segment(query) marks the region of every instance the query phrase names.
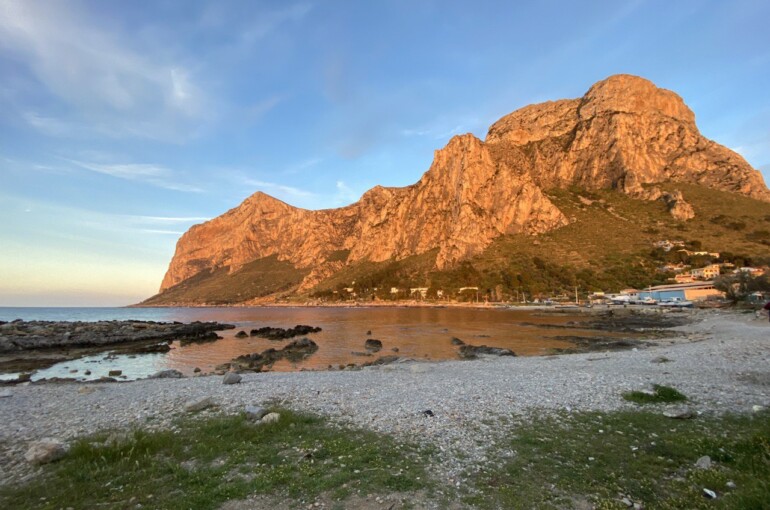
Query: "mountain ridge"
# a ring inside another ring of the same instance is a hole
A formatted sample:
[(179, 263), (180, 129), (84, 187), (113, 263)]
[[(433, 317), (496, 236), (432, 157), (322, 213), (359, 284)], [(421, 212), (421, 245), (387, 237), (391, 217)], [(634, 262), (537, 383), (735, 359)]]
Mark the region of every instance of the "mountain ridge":
[[(446, 269), (484, 251), (497, 237), (520, 234), (535, 236), (568, 225), (571, 220), (548, 198), (547, 190), (577, 187), (588, 190), (613, 189), (639, 200), (662, 200), (676, 221), (688, 221), (696, 213), (679, 190), (661, 190), (662, 183), (677, 182), (700, 185), (770, 202), (770, 194), (759, 173), (737, 154), (699, 134), (694, 114), (678, 95), (632, 75), (614, 75), (593, 85), (583, 97), (525, 106), (493, 123), (484, 141), (470, 134), (454, 136), (442, 149), (436, 150), (431, 166), (416, 183), (402, 188), (375, 186), (354, 203), (338, 209), (310, 210), (297, 208), (258, 191), (238, 206), (203, 224), (193, 226), (180, 239), (160, 289), (162, 293), (196, 275), (224, 269), (233, 274), (252, 261), (274, 256), (305, 273), (296, 291), (307, 291), (348, 264), (397, 260), (437, 250), (434, 263), (437, 269)], [(348, 252), (343, 261), (340, 252)]]

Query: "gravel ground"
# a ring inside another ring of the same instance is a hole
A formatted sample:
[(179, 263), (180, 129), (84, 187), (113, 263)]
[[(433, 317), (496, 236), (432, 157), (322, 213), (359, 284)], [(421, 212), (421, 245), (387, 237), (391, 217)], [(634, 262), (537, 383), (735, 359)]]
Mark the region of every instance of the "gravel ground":
[[(0, 388), (0, 484), (19, 482), (37, 473), (22, 458), (29, 442), (44, 437), (68, 439), (106, 429), (119, 429), (132, 426), (165, 427), (182, 413), (185, 401), (208, 396), (216, 399), (220, 412), (239, 412), (245, 404), (274, 403), (330, 417), (333, 421), (367, 428), (438, 447), (439, 453), (434, 460), (438, 475), (448, 483), (461, 484), (461, 473), (485, 462), (488, 448), (495, 445), (501, 419), (524, 420), (535, 412), (611, 410), (636, 407), (620, 398), (623, 392), (663, 384), (675, 387), (691, 398), (690, 409), (699, 412), (751, 412), (753, 406), (770, 406), (770, 324), (751, 315), (716, 311), (699, 311), (693, 324), (677, 328), (679, 336), (657, 341), (657, 345), (633, 350), (540, 357), (492, 358), (471, 361), (407, 362), (352, 371), (245, 374), (240, 385), (223, 385), (221, 376), (144, 380), (127, 383), (83, 384), (36, 384)], [(655, 362), (662, 356), (671, 362)], [(434, 416), (425, 416), (424, 410), (431, 410)]]

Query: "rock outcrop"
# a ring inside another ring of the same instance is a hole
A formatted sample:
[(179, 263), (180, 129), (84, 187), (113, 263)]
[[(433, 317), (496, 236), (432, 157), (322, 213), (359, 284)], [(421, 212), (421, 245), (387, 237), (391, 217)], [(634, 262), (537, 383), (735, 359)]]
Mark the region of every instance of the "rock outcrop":
[(594, 84), (582, 98), (527, 106), (504, 117), (492, 125), (484, 142), (469, 134), (453, 137), (443, 149), (436, 151), (432, 165), (416, 184), (402, 188), (373, 187), (352, 205), (337, 209), (313, 211), (296, 208), (259, 192), (218, 218), (192, 228), (181, 237), (161, 288), (161, 292), (200, 273), (227, 267), (232, 274), (251, 261), (273, 255), (298, 267), (309, 270), (301, 287), (309, 288), (351, 262), (367, 260), (377, 262), (436, 251), (436, 268), (443, 269), (484, 250), (497, 236), (518, 233), (537, 235), (568, 224), (568, 220), (546, 195), (546, 190), (574, 186), (586, 189), (612, 188), (633, 197), (649, 200), (663, 199), (674, 217), (683, 222), (695, 213), (680, 192), (664, 193), (653, 184), (671, 182), (694, 183), (770, 202), (770, 193), (759, 174), (741, 156), (703, 137), (697, 130), (694, 114), (674, 92), (658, 88), (648, 80), (628, 75), (616, 75)]

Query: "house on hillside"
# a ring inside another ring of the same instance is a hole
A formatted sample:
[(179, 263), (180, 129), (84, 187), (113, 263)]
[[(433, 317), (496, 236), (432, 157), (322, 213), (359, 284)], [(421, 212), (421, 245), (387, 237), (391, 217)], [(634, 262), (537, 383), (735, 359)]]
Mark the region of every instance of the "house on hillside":
[(676, 247), (684, 247), (686, 242), (679, 240), (672, 241), (666, 240), (660, 240), (653, 243), (653, 247), (660, 248), (667, 252)]
[(669, 279), (669, 281), (673, 280), (674, 282), (679, 283), (690, 283), (694, 281), (695, 281), (695, 279), (692, 274), (688, 273), (684, 273), (675, 275), (673, 279)]
[(763, 275), (765, 273), (765, 269), (761, 268), (747, 267), (741, 267), (733, 270), (733, 274), (744, 273), (754, 277)]
[(428, 289), (427, 287), (423, 288), (410, 288), (410, 297), (414, 297), (419, 294), (419, 296), (423, 299), (425, 299), (427, 295)]
[(702, 268), (692, 269), (689, 274), (695, 279), (704, 280), (712, 280), (720, 275), (720, 266), (716, 264), (712, 264)]

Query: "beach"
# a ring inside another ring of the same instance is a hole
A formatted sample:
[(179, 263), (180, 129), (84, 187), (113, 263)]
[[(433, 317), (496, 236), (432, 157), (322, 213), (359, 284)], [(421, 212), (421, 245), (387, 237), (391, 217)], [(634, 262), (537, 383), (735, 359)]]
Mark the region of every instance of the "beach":
[(351, 371), (326, 371), (245, 373), (240, 384), (223, 385), (221, 376), (151, 379), (122, 383), (22, 384), (1, 389), (0, 471), (3, 484), (21, 482), (38, 473), (23, 458), (29, 442), (46, 437), (68, 440), (105, 430), (121, 430), (137, 427), (155, 429), (170, 427), (189, 401), (211, 396), (216, 406), (204, 413), (241, 413), (246, 405), (275, 405), (328, 417), (334, 423), (354, 426), (437, 447), (436, 469), (440, 477), (453, 484), (462, 482), (461, 476), (487, 460), (486, 451), (497, 440), (497, 421), (525, 420), (542, 414), (633, 409), (637, 406), (621, 398), (626, 391), (650, 389), (654, 383), (674, 387), (689, 397), (688, 410), (696, 414), (749, 413), (770, 406), (770, 325), (765, 317), (731, 311), (703, 310), (695, 313), (693, 323), (671, 329), (672, 337), (653, 340), (629, 350), (526, 357), (484, 357), (476, 360), (431, 362), (409, 361)]

